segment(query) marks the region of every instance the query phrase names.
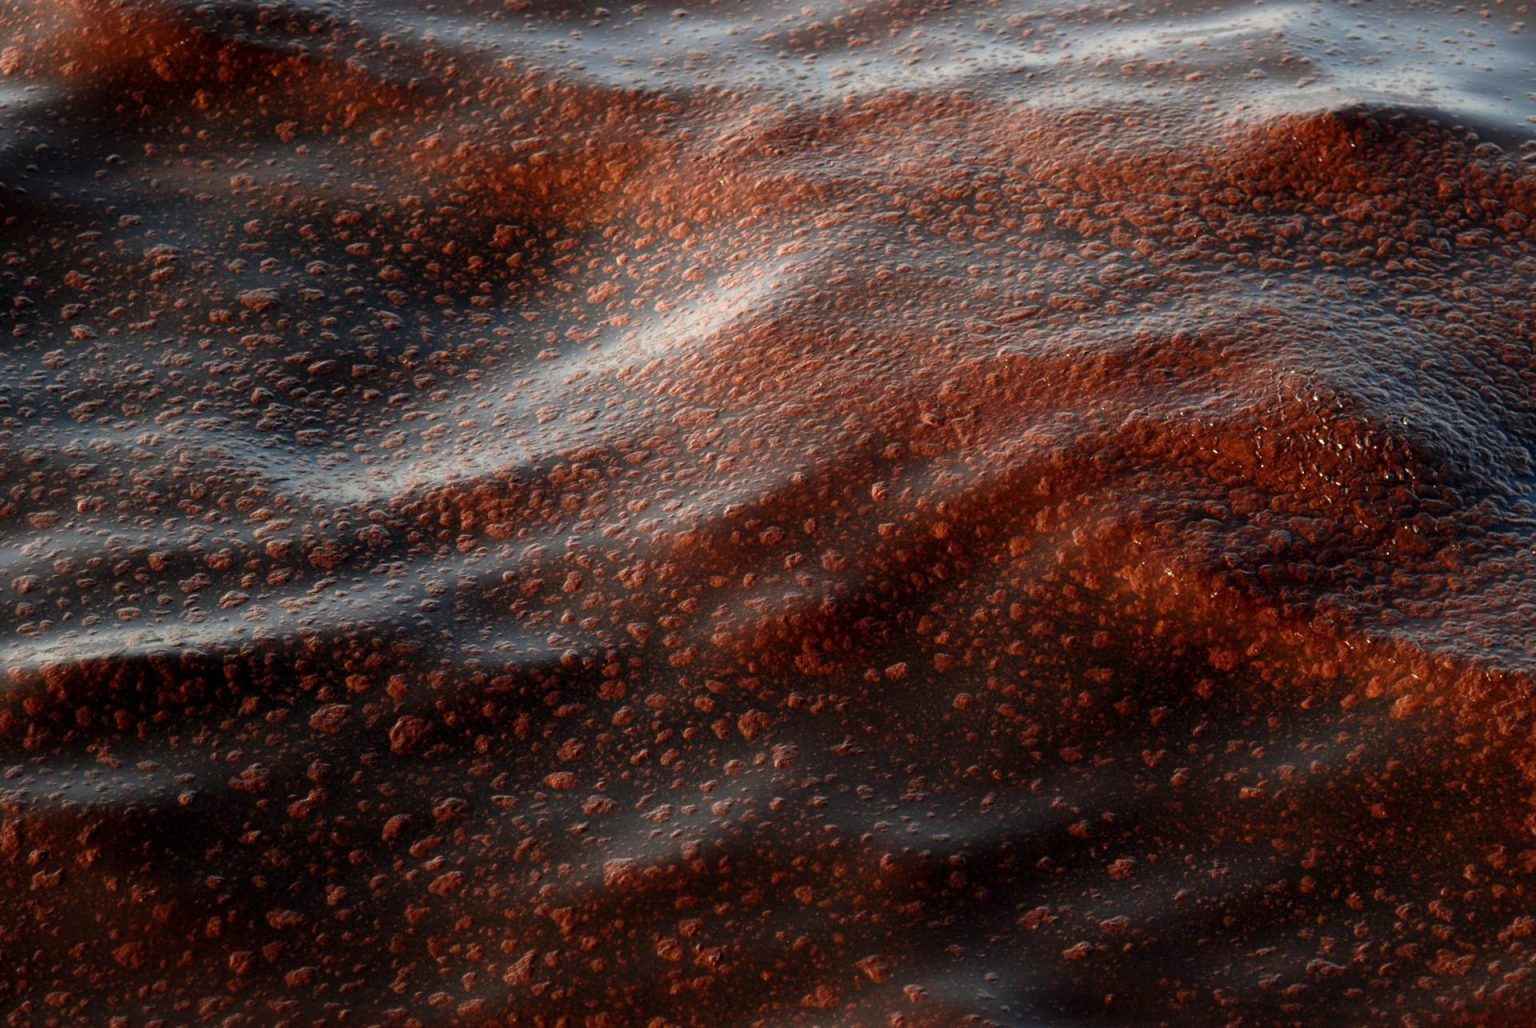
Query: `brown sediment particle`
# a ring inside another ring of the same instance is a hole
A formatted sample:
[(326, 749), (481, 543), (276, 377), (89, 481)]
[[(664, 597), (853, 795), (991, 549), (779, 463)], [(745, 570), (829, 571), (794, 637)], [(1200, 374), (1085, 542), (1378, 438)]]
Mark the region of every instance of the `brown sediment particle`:
[(407, 754), (418, 748), (430, 733), (431, 726), (429, 722), (419, 717), (407, 715), (399, 718), (389, 730), (389, 740), (391, 751), (399, 755)]

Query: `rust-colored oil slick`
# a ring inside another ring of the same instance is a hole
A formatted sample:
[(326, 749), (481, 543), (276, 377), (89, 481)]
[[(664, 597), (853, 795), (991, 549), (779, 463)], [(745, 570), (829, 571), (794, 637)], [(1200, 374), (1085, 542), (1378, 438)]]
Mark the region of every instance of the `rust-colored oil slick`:
[(1536, 1016), (1536, 781), (1531, 718), (1536, 651), (1536, 388), (1528, 16), (1516, 7), (1103, 6), (906, 2), (665, 6), (363, 0), (16, 0), (0, 13), (0, 896), (0, 1012), (28, 1024), (1149, 1024), (1526, 1023)]

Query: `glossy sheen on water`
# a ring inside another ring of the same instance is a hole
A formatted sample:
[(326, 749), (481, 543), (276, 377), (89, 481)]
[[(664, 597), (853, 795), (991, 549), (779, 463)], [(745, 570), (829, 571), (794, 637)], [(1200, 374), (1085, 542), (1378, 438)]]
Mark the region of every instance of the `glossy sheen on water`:
[(1536, 1016), (1536, 678), (1536, 324), (1533, 32), (1520, 5), (866, 3), (562, 6), (512, 0), (12, 0), (0, 13), (0, 848), (0, 1006), (15, 1024), (919, 1024), (1524, 1023)]

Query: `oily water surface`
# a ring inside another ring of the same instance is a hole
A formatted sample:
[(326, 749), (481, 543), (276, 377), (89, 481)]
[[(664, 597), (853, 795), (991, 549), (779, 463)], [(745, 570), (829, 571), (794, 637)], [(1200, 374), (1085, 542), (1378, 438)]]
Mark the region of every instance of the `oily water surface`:
[(500, 0), (2, 0), (0, 41), (0, 1016), (13, 1025), (1005, 1025), (1530, 1024), (1536, 1017), (1536, 138), (1536, 17), (1519, 3), (879, 0), (591, 3)]

